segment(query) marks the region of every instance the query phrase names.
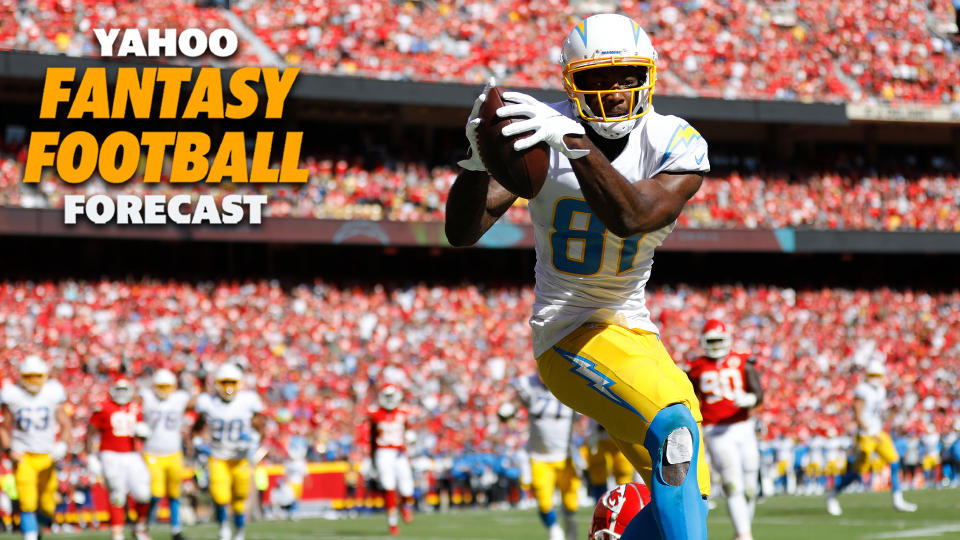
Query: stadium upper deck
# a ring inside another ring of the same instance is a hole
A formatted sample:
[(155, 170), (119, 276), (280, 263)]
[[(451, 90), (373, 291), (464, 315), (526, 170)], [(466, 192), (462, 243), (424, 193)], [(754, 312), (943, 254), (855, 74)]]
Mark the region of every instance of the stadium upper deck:
[[(107, 25), (114, 27), (214, 28), (230, 25), (246, 37), (232, 64), (283, 63), (302, 66), (310, 72), (405, 80), (479, 83), (492, 72), (508, 86), (558, 88), (558, 47), (572, 23), (582, 17), (568, 2), (556, 0), (389, 2), (381, 0), (266, 0), (241, 0), (230, 6), (236, 18), (217, 8), (203, 8), (182, 0), (128, 3), (103, 0), (0, 0), (0, 48), (77, 56), (98, 55), (91, 28)], [(950, 0), (887, 0), (879, 2), (847, 2), (836, 0), (765, 3), (749, 0), (637, 1), (625, 0), (618, 9), (644, 23), (660, 53), (658, 93), (671, 95), (838, 102), (871, 102), (944, 104), (960, 102), (960, 50), (958, 46), (956, 16)]]

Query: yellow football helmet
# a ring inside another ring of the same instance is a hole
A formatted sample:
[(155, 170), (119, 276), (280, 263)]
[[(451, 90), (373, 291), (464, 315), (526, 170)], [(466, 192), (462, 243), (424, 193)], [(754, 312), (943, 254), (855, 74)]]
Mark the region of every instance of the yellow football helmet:
[[(580, 117), (604, 138), (617, 139), (626, 135), (639, 124), (639, 119), (651, 110), (652, 97), (656, 81), (656, 66), (657, 54), (647, 34), (636, 22), (625, 16), (614, 14), (599, 14), (587, 18), (572, 29), (563, 44), (561, 54), (563, 85), (569, 98), (576, 106)], [(615, 88), (590, 88), (583, 85), (583, 75), (589, 70), (629, 66), (638, 68), (636, 84)], [(629, 93), (630, 99), (626, 114), (611, 115), (605, 109), (603, 98), (609, 94), (622, 94)], [(594, 108), (587, 102), (595, 99)]]
[(214, 383), (215, 389), (218, 395), (225, 401), (232, 401), (240, 390), (240, 386), (243, 374), (239, 367), (231, 363), (227, 363), (220, 366), (215, 374)]
[(49, 367), (39, 356), (31, 355), (26, 357), (20, 365), (19, 370), (19, 385), (31, 394), (36, 394), (40, 392), (47, 380), (49, 373)]

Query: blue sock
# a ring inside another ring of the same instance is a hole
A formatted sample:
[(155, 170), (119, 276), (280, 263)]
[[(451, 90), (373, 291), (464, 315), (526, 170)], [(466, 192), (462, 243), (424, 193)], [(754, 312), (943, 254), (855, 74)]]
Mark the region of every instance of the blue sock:
[(226, 505), (215, 505), (215, 515), (217, 523), (221, 525), (227, 521), (227, 509)]
[(52, 526), (53, 522), (53, 517), (45, 514), (46, 513), (40, 512), (36, 514), (36, 518), (40, 527), (48, 528)]
[(238, 513), (233, 516), (234, 527), (237, 529), (241, 529), (245, 527), (245, 513)]
[(549, 528), (553, 526), (557, 521), (555, 509), (551, 509), (551, 510), (545, 513), (540, 511), (539, 515), (541, 520), (545, 527)]
[(160, 498), (158, 497), (151, 497), (148, 518), (148, 523), (157, 523), (157, 515), (159, 506)]
[(38, 532), (39, 530), (38, 522), (36, 512), (21, 512), (21, 530), (23, 533)]
[[(681, 404), (673, 404), (659, 411), (650, 424), (643, 444), (650, 454), (653, 467), (651, 491), (652, 502), (630, 521), (622, 536), (622, 540), (657, 539), (707, 540), (706, 522), (707, 504), (700, 492), (697, 475), (698, 469), (699, 429), (688, 408)], [(670, 434), (684, 427), (690, 432), (693, 446), (693, 452), (686, 475), (679, 486), (670, 485), (663, 479), (663, 448)]]
[(181, 525), (179, 509), (180, 503), (179, 499), (170, 497), (169, 501), (170, 519), (171, 527), (174, 533), (181, 531)]
[(894, 462), (890, 464), (891, 472), (891, 488), (894, 493), (901, 491), (899, 479), (900, 462)]

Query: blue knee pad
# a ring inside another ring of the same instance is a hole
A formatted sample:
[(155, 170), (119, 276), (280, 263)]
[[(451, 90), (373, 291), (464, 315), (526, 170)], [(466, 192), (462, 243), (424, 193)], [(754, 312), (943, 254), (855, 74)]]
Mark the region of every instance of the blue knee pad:
[[(629, 524), (622, 536), (622, 540), (635, 540), (653, 538), (665, 540), (707, 540), (706, 520), (707, 505), (700, 492), (697, 476), (699, 440), (699, 429), (688, 408), (681, 404), (673, 404), (659, 411), (649, 426), (644, 444), (650, 455), (653, 467), (651, 491), (652, 501)], [(688, 428), (692, 438), (693, 452), (689, 468), (683, 481), (679, 486), (672, 486), (663, 480), (663, 448), (670, 433), (679, 428)]]

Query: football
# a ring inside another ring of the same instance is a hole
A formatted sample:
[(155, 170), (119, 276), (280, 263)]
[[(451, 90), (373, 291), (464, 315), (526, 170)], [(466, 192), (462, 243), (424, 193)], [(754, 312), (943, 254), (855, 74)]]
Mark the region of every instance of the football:
[(488, 91), (486, 99), (479, 111), (481, 122), (477, 129), (477, 141), (482, 161), (492, 176), (505, 188), (514, 194), (527, 199), (533, 198), (540, 191), (546, 178), (550, 154), (548, 145), (542, 142), (528, 149), (518, 152), (513, 149), (514, 142), (530, 134), (526, 132), (510, 137), (503, 136), (501, 130), (511, 122), (525, 120), (527, 117), (498, 117), (495, 112), (504, 104), (501, 87), (493, 87)]

